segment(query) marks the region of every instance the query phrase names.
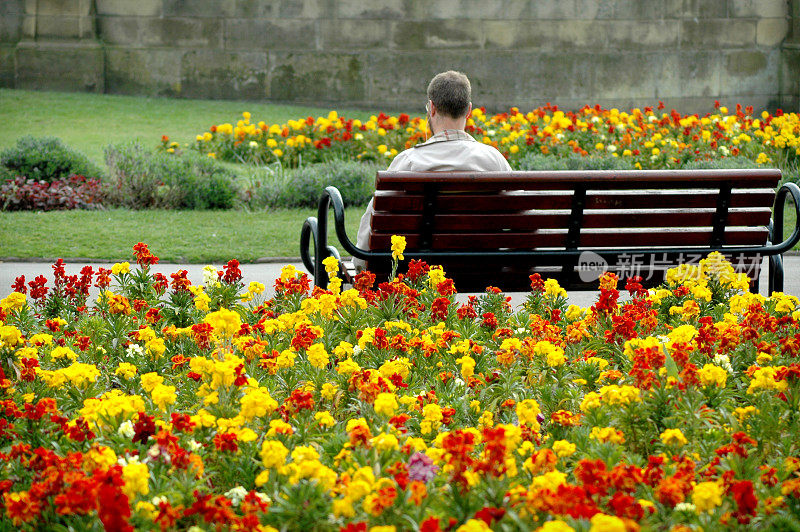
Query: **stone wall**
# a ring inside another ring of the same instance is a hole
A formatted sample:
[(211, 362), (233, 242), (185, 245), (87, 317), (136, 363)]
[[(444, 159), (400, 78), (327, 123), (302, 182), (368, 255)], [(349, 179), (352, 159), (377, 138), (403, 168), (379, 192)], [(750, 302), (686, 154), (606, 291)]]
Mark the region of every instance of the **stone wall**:
[(708, 111), (714, 99), (758, 107), (797, 106), (800, 57), (799, 0), (231, 0), (1, 0), (0, 5), (0, 86), (104, 91), (111, 93), (168, 95), (192, 98), (261, 99), (325, 105), (421, 109), (426, 83), (435, 72), (451, 68), (465, 71), (473, 81), (474, 103), (496, 110), (515, 105), (526, 109), (549, 101), (569, 109), (589, 103), (620, 107), (651, 105), (660, 101), (685, 111)]

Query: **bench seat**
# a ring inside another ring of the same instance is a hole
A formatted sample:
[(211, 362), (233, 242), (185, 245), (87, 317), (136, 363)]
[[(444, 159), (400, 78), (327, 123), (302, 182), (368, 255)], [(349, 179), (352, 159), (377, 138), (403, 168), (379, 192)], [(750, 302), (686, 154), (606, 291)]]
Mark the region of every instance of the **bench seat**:
[[(661, 282), (665, 270), (683, 262), (695, 262), (715, 249), (726, 254), (736, 268), (749, 274), (756, 289), (762, 257), (770, 256), (770, 289), (782, 283), (782, 254), (800, 240), (798, 226), (787, 240), (783, 240), (783, 208), (786, 196), (792, 195), (797, 210), (800, 191), (794, 184), (784, 184), (775, 195), (781, 171), (772, 169), (722, 170), (475, 172), (377, 172), (369, 249), (359, 250), (348, 240), (336, 208), (338, 191), (329, 187), (321, 200), (319, 215), (310, 225), (325, 225), (329, 203), (333, 203), (337, 234), (345, 251), (367, 261), (367, 268), (383, 280), (390, 272), (390, 236), (401, 235), (407, 237), (406, 259), (422, 258), (431, 264), (441, 264), (460, 291), (481, 291), (490, 284), (507, 291), (528, 290), (531, 272), (557, 278), (566, 287), (595, 288), (598, 273), (586, 269), (601, 262), (622, 278), (639, 274), (652, 285)], [(300, 249), (307, 267), (312, 266), (308, 252), (309, 234)], [(324, 243), (325, 255), (338, 253)], [(323, 238), (319, 232), (313, 235), (317, 246)], [(772, 221), (774, 204), (781, 206)]]

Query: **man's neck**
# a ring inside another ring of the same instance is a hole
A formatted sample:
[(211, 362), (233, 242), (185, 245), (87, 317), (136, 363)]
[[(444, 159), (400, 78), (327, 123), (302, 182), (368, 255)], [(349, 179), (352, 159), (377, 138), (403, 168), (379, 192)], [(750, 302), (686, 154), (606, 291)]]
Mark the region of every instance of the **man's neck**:
[[(447, 117), (441, 117), (436, 121), (434, 134), (446, 130), (459, 130), (464, 131), (466, 126), (466, 117), (455, 119)], [(431, 126), (433, 127), (433, 123)]]

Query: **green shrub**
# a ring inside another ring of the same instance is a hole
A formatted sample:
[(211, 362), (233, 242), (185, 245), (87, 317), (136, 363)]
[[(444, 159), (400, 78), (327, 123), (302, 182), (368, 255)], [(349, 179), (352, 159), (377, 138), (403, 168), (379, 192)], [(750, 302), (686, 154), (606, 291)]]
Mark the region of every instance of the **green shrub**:
[(235, 183), (236, 175), (213, 159), (191, 152), (178, 155), (146, 149), (137, 142), (107, 146), (105, 150), (106, 162), (109, 168), (109, 178), (106, 184), (106, 197), (109, 204), (136, 209), (153, 208), (178, 209), (228, 209), (234, 207), (238, 191)]
[(576, 154), (565, 157), (555, 157), (551, 155), (547, 155), (531, 153), (522, 158), (515, 169), (520, 170), (621, 170), (634, 169), (633, 163), (621, 157), (615, 157), (611, 156), (603, 157), (586, 157)]
[(686, 162), (681, 168), (689, 170), (704, 169), (737, 169), (758, 168), (762, 167), (747, 157), (737, 156), (734, 157), (727, 157), (710, 160), (698, 160)]
[(316, 207), (321, 194), (325, 187), (332, 185), (337, 187), (341, 193), (345, 206), (362, 206), (368, 202), (374, 191), (375, 175), (378, 170), (385, 167), (369, 163), (340, 160), (334, 160), (327, 162), (307, 165), (293, 169), (277, 167), (261, 169), (251, 177), (250, 182), (244, 192), (244, 201), (249, 208), (256, 209), (268, 207)]
[(16, 146), (0, 152), (0, 166), (4, 167), (5, 171), (0, 172), (0, 177), (12, 177), (21, 176), (38, 181), (49, 181), (65, 179), (73, 175), (82, 175), (88, 178), (102, 178), (102, 171), (84, 155), (67, 147), (61, 140), (55, 137), (40, 137), (26, 136), (18, 139)]

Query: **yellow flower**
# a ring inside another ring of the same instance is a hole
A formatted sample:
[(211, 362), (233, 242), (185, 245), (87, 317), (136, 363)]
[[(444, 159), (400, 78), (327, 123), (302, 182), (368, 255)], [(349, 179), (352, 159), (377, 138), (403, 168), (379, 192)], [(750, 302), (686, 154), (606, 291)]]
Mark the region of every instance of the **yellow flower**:
[(541, 527), (537, 528), (535, 532), (575, 532), (575, 529), (570, 526), (564, 522), (559, 520), (554, 521), (546, 521)]
[(154, 372), (149, 372), (141, 376), (141, 384), (143, 389), (147, 392), (151, 392), (157, 386), (162, 384), (164, 380), (163, 377)]
[(155, 386), (151, 392), (152, 401), (157, 405), (160, 410), (166, 410), (166, 406), (175, 403), (177, 398), (176, 387), (169, 385), (160, 385)]
[(593, 516), (590, 521), (591, 527), (589, 532), (626, 532), (626, 529), (624, 521), (618, 517), (598, 513)]
[(124, 466), (122, 476), (125, 483), (123, 490), (126, 495), (132, 499), (138, 494), (145, 495), (149, 494), (149, 470), (146, 464), (138, 462), (133, 462)]
[(724, 388), (726, 384), (728, 374), (726, 370), (713, 364), (705, 364), (703, 368), (698, 371), (698, 376), (700, 381), (703, 386), (716, 386), (720, 388)]
[(688, 441), (685, 437), (680, 429), (667, 429), (661, 433), (660, 438), (663, 444), (668, 446), (672, 445), (679, 446), (687, 445)]
[(114, 451), (110, 447), (99, 445), (101, 446), (93, 446), (89, 451), (84, 454), (81, 466), (86, 472), (90, 473), (98, 468), (103, 469), (107, 469), (108, 468), (117, 462), (117, 457)]
[(552, 450), (560, 457), (566, 457), (570, 456), (576, 452), (576, 445), (566, 440), (558, 440), (553, 443)]
[(12, 292), (10, 295), (0, 301), (0, 307), (10, 310), (19, 309), (23, 307), (26, 303), (26, 295), (18, 292)]
[(241, 319), (238, 313), (224, 308), (205, 316), (202, 322), (211, 324), (214, 329), (214, 333), (219, 336), (226, 337), (231, 337), (238, 332), (241, 326)]
[(331, 383), (327, 382), (322, 385), (320, 390), (320, 394), (324, 400), (333, 400), (336, 395), (338, 391), (338, 386)]
[(395, 450), (399, 448), (399, 443), (397, 437), (392, 434), (381, 433), (371, 439), (370, 442), (374, 447), (381, 451), (390, 450)]
[(210, 311), (209, 304), (212, 300), (205, 292), (200, 292), (194, 299), (194, 303), (196, 308), (201, 311), (206, 312)]
[(461, 364), (461, 373), (464, 378), (467, 379), (473, 375), (476, 362), (472, 357), (468, 355), (464, 355), (463, 357), (456, 359), (456, 363)]
[(539, 404), (533, 399), (526, 399), (516, 403), (516, 413), (520, 423), (530, 427), (534, 432), (538, 432), (540, 429), (540, 425), (538, 420), (538, 416), (541, 412)]
[(722, 498), (723, 490), (717, 482), (708, 481), (699, 483), (694, 487), (692, 494), (692, 501), (698, 512), (710, 511), (722, 504)]
[(289, 452), (289, 450), (280, 441), (274, 440), (265, 440), (262, 444), (260, 455), (265, 468), (272, 469), (278, 468), (284, 465)]
[(75, 361), (78, 357), (76, 353), (69, 348), (62, 346), (58, 346), (51, 351), (51, 358), (55, 360), (63, 358), (69, 359), (71, 361)]
[(375, 400), (374, 405), (375, 412), (389, 417), (393, 416), (396, 411), (399, 407), (395, 394), (383, 392), (378, 394)]
[(125, 362), (121, 362), (115, 370), (115, 374), (120, 376), (124, 379), (128, 380), (135, 376), (138, 370), (135, 365)]
[(624, 434), (620, 431), (611, 427), (593, 427), (590, 433), (590, 438), (598, 441), (602, 443), (611, 442), (609, 443), (621, 444), (625, 442)]
[(307, 350), (307, 357), (312, 366), (322, 369), (329, 363), (329, 355), (322, 344), (318, 343), (310, 346)]
[(468, 521), (456, 529), (456, 532), (492, 532), (492, 530), (483, 520), (479, 519), (469, 519)]
[(130, 266), (129, 262), (122, 262), (120, 263), (115, 263), (112, 267), (112, 274), (117, 276), (123, 274), (130, 272)]
[(316, 413), (314, 417), (315, 421), (320, 425), (326, 427), (330, 427), (335, 426), (336, 422), (332, 415), (327, 411), (322, 411)]
[(406, 247), (406, 241), (405, 237), (396, 235), (391, 235), (391, 244), (392, 258), (395, 260), (404, 260), (403, 253)]

